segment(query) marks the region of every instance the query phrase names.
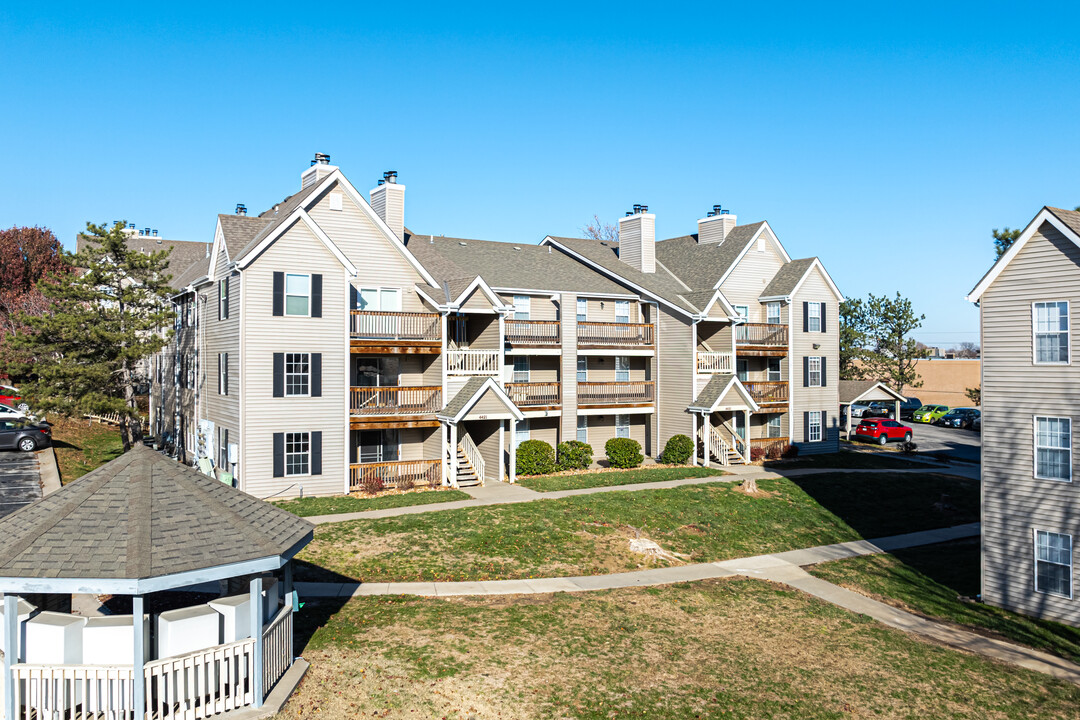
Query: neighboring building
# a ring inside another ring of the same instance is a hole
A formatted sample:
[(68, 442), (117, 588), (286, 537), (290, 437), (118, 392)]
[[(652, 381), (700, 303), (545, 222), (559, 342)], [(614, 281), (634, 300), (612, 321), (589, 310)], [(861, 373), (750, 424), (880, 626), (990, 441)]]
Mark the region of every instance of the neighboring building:
[(906, 387), (906, 395), (919, 398), (924, 404), (941, 404), (953, 407), (964, 407), (977, 406), (966, 394), (966, 389), (980, 387), (981, 360), (977, 358), (926, 358), (917, 361), (914, 368), (922, 383), (921, 387), (916, 388)]
[(1080, 300), (1080, 213), (1045, 206), (967, 297), (979, 304), (981, 317), (982, 403), (982, 593), (984, 601), (1008, 609), (1076, 625), (1080, 623), (1080, 601), (1074, 599), (1073, 542), (1080, 534), (1080, 499), (1073, 474), (1073, 446), (1078, 435), (1074, 422), (1080, 410), (1080, 372), (1072, 352), (1073, 331), (1080, 328), (1074, 312)]
[(792, 261), (766, 222), (737, 227), (735, 216), (717, 211), (698, 223), (698, 234), (656, 242), (655, 216), (640, 207), (619, 222), (623, 244), (554, 237), (529, 245), (434, 236), (405, 229), (403, 186), (388, 172), (366, 200), (323, 155), (301, 178), (301, 190), (259, 217), (220, 214), (212, 253), (176, 278), (177, 332), (174, 345), (155, 359), (156, 433), (176, 439), (181, 459), (209, 458), (257, 497), (342, 493), (376, 479), (386, 483), (512, 480), (516, 445), (526, 439), (587, 441), (601, 458), (607, 438), (625, 436), (639, 440), (646, 455), (655, 456), (674, 433), (699, 438), (699, 462), (746, 462), (753, 448), (797, 444), (803, 453), (837, 451), (838, 291), (817, 258)]

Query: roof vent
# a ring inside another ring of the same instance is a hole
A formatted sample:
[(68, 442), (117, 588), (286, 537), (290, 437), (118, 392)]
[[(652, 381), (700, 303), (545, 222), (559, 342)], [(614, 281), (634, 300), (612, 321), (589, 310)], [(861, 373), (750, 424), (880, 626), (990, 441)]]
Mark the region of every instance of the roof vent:
[(247, 216), (247, 210), (246, 205), (242, 203), (238, 203), (236, 206), (235, 214), (239, 216)]
[(159, 236), (158, 235), (158, 231), (157, 229), (153, 229), (152, 231), (152, 235), (155, 237)]
[(459, 241), (459, 246), (467, 246), (467, 243), (462, 241)]
[(147, 226), (142, 234), (146, 235), (150, 235), (151, 233), (151, 228), (148, 227)]
[(640, 204), (634, 204), (632, 211), (627, 211), (625, 215), (627, 217), (634, 215), (648, 213), (648, 206)]
[(383, 179), (388, 183), (392, 184), (396, 184), (398, 175), (397, 171), (391, 170), (383, 173)]
[(330, 162), (330, 157), (328, 154), (316, 152), (314, 158), (311, 162), (311, 166), (318, 164), (328, 165)]

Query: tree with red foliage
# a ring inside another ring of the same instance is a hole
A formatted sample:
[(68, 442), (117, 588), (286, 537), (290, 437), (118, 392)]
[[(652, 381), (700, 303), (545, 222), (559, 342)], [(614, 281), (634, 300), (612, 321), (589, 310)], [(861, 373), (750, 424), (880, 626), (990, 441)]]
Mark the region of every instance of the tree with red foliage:
[(64, 259), (62, 245), (50, 229), (39, 227), (14, 227), (0, 231), (0, 357), (6, 360), (11, 348), (5, 348), (6, 339), (24, 326), (18, 319), (20, 315), (41, 315), (48, 311), (52, 303), (40, 290), (39, 283), (43, 278), (70, 273), (73, 267)]

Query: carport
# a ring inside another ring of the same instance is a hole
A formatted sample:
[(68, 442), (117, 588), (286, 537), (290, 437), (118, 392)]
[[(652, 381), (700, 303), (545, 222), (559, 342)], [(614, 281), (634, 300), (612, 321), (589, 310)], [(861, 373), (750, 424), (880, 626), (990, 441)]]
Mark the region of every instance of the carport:
[(882, 401), (894, 403), (894, 419), (899, 419), (901, 403), (907, 400), (904, 396), (881, 382), (872, 380), (860, 381), (840, 380), (839, 385), (839, 400), (842, 414), (845, 420), (845, 439), (850, 440), (852, 430), (851, 423), (851, 405), (857, 402)]

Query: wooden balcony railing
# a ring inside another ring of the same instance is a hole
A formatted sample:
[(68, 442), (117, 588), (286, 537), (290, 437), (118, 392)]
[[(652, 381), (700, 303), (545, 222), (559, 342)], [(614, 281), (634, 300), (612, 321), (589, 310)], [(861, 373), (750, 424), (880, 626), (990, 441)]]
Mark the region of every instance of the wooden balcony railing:
[(398, 415), (434, 413), (442, 407), (442, 386), (402, 386), (400, 387), (352, 387), (350, 391), (350, 411), (353, 416), (374, 415)]
[(733, 373), (735, 368), (734, 356), (730, 353), (699, 351), (697, 353), (697, 368), (699, 373)]
[(759, 323), (745, 323), (736, 326), (736, 345), (748, 345), (778, 347), (786, 347), (788, 343), (788, 326), (783, 324)]
[(751, 438), (750, 443), (751, 449), (760, 448), (764, 450), (766, 457), (773, 455), (777, 455), (786, 447), (790, 444), (790, 438), (786, 437), (772, 437), (770, 438)]
[(758, 404), (785, 403), (788, 401), (788, 382), (784, 381), (748, 381), (743, 383), (744, 386)]
[(641, 404), (653, 403), (655, 395), (655, 385), (653, 381), (632, 381), (628, 382), (577, 382), (578, 405)]
[(506, 387), (507, 393), (512, 401), (519, 407), (552, 407), (561, 405), (561, 384), (557, 382), (529, 382), (525, 383), (508, 383)]
[(454, 375), (498, 375), (500, 350), (476, 350), (468, 349), (466, 350), (448, 350), (446, 354), (447, 373)]
[(390, 462), (350, 464), (350, 492), (358, 492), (375, 488), (395, 488), (426, 485), (437, 485), (441, 484), (442, 460), (414, 460)]
[(577, 342), (579, 346), (592, 346), (637, 347), (652, 346), (654, 342), (654, 325), (645, 323), (618, 323), (596, 322), (579, 322), (577, 326)]
[(538, 346), (558, 346), (561, 342), (561, 325), (559, 321), (541, 321), (506, 319), (505, 324), (505, 341), (511, 345)]
[(441, 326), (440, 315), (436, 313), (427, 313), (351, 310), (350, 327), (352, 339), (390, 340), (426, 342), (439, 342)]

